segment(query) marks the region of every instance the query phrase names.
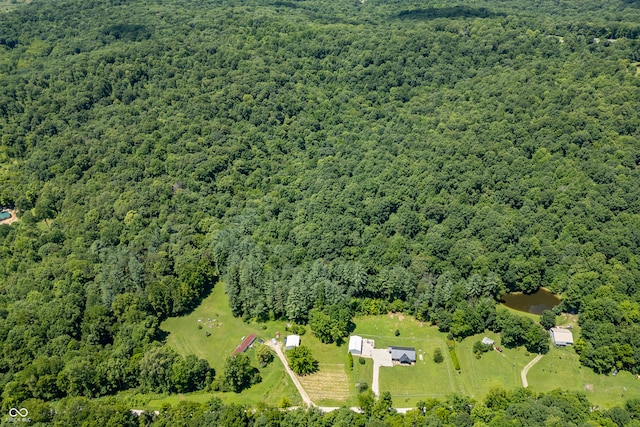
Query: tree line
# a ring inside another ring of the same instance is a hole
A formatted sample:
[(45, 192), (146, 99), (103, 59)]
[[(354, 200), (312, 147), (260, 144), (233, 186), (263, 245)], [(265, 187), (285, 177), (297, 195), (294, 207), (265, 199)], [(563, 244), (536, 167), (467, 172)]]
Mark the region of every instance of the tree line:
[(55, 411), (45, 401), (33, 400), (26, 402), (29, 406), (29, 417), (34, 423), (42, 422), (57, 426), (81, 425), (158, 426), (236, 426), (240, 427), (275, 426), (333, 426), (337, 425), (362, 426), (373, 425), (390, 427), (407, 425), (426, 426), (447, 426), (502, 425), (532, 426), (553, 424), (566, 425), (637, 426), (640, 419), (640, 402), (636, 399), (607, 410), (594, 409), (583, 393), (557, 390), (546, 393), (537, 394), (525, 389), (510, 391), (498, 388), (490, 390), (484, 401), (475, 401), (461, 395), (453, 394), (444, 399), (432, 399), (421, 401), (412, 409), (404, 414), (399, 413), (394, 409), (391, 394), (382, 391), (380, 398), (361, 399), (359, 413), (344, 407), (326, 414), (315, 408), (287, 410), (262, 405), (252, 410), (237, 403), (225, 404), (218, 398), (214, 398), (203, 404), (187, 401), (183, 401), (174, 406), (166, 404), (157, 412), (147, 411), (137, 415), (121, 404), (107, 401), (98, 403), (82, 397), (63, 398)]

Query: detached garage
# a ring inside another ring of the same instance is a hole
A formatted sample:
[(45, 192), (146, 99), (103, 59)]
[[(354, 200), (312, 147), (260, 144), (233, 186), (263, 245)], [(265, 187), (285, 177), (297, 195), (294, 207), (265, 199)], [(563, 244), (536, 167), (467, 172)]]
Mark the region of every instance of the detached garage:
[(572, 346), (574, 342), (572, 334), (570, 330), (556, 327), (550, 329), (550, 334), (554, 344), (558, 346)]
[(295, 348), (300, 346), (300, 336), (298, 335), (288, 335), (285, 339), (285, 350), (291, 350)]
[(348, 350), (352, 355), (361, 355), (362, 353), (362, 344), (363, 342), (362, 337), (358, 336), (350, 336)]

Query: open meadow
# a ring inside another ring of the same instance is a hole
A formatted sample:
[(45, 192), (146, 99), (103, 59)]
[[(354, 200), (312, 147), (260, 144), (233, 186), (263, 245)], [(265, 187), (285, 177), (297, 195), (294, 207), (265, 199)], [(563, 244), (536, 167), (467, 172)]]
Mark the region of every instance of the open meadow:
[(632, 398), (640, 399), (640, 381), (635, 376), (628, 372), (621, 372), (616, 375), (598, 375), (589, 368), (580, 365), (578, 356), (572, 348), (552, 347), (549, 353), (542, 358), (538, 363), (531, 368), (528, 375), (529, 385), (532, 390), (539, 392), (544, 392), (560, 388), (567, 390), (584, 392), (589, 400), (593, 405), (605, 408), (611, 407)]
[[(194, 354), (209, 361), (210, 365), (216, 370), (216, 377), (222, 374), (225, 361), (245, 336), (254, 333), (258, 338), (266, 340), (275, 337), (276, 332), (280, 330), (282, 338), (286, 334), (284, 322), (248, 323), (232, 316), (222, 282), (218, 283), (211, 292), (193, 312), (185, 316), (170, 318), (161, 324), (161, 329), (168, 332), (167, 343), (183, 356)], [(263, 381), (240, 394), (230, 393), (198, 393), (155, 399), (149, 402), (149, 407), (154, 410), (163, 403), (176, 403), (180, 400), (207, 401), (213, 396), (218, 396), (226, 402), (253, 404), (262, 402), (277, 406), (283, 397), (295, 404), (300, 403), (300, 397), (278, 358), (276, 357), (268, 367), (260, 370)], [(258, 366), (252, 350), (247, 353), (254, 361), (254, 366)]]
[(332, 406), (353, 405), (357, 403), (352, 377), (352, 372), (347, 366), (348, 360), (346, 344), (322, 344), (307, 327), (307, 333), (301, 337), (301, 344), (309, 347), (313, 355), (319, 362), (319, 372), (299, 378), (301, 383), (314, 403), (320, 406)]

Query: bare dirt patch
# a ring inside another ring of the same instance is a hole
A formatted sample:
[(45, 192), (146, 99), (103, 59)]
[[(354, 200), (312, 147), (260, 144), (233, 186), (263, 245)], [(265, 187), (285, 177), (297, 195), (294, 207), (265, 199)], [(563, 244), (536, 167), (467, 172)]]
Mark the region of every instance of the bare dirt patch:
[(584, 389), (593, 392), (594, 389), (593, 384), (585, 384)]
[[(392, 312), (388, 313), (388, 315), (391, 319), (397, 318), (401, 323), (405, 318), (405, 316), (401, 313), (396, 313)], [(396, 325), (397, 327), (397, 324)]]
[(563, 313), (563, 314), (557, 317), (557, 324), (563, 326), (567, 326), (576, 327), (578, 324), (578, 317), (579, 316), (566, 313)]
[(11, 224), (14, 222), (18, 221), (18, 219), (16, 215), (16, 211), (14, 210), (5, 210), (11, 214), (11, 218), (9, 218), (5, 220), (1, 220), (0, 223), (1, 224)]
[(313, 401), (332, 400), (341, 400), (345, 401), (351, 399), (350, 380), (346, 373), (344, 364), (320, 364), (318, 373), (303, 377), (298, 377), (305, 390)]

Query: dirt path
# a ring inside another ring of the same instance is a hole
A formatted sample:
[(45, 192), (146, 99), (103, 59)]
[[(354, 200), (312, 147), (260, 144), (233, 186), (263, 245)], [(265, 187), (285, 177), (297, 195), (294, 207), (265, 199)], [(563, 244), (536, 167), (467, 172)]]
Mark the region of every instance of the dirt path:
[(275, 351), (293, 382), (297, 389), (302, 399), (304, 404), (308, 406), (316, 406), (312, 401), (307, 393), (302, 386), (295, 373), (291, 369), (288, 364), (288, 362), (281, 349), (277, 344), (273, 344), (265, 341), (265, 344)]
[(534, 366), (542, 357), (544, 355), (540, 354), (539, 354), (531, 361), (525, 366), (521, 372), (521, 376), (522, 384), (524, 388), (528, 387), (527, 375), (530, 368)]

